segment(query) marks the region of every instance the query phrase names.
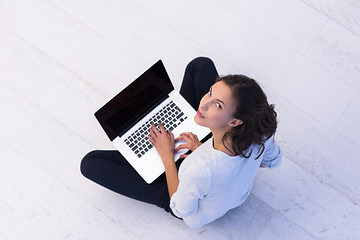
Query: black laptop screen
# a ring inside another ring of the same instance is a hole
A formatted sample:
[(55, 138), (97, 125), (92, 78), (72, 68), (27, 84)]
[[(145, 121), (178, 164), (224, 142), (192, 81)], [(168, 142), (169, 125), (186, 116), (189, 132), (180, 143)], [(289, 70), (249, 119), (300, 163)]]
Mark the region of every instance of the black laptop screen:
[(134, 81), (107, 103), (99, 110), (94, 114), (107, 134), (111, 141), (125, 133), (129, 129), (167, 97), (169, 93), (173, 90), (173, 86), (163, 65), (161, 59)]

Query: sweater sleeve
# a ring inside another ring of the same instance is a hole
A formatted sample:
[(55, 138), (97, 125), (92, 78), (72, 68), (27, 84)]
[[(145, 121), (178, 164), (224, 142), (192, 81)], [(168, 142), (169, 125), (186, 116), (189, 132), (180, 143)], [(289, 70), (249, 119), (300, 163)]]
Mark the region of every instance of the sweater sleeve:
[[(205, 167), (200, 167), (195, 164), (191, 164), (184, 169), (181, 169), (182, 172), (179, 176), (179, 185), (176, 192), (175, 192), (170, 200), (170, 206), (173, 212), (176, 216), (181, 218), (185, 218), (192, 215), (198, 211), (199, 205), (199, 200), (205, 197), (209, 190), (210, 182), (210, 177), (209, 170)], [(191, 159), (192, 162), (196, 159)]]
[(268, 168), (274, 168), (280, 166), (282, 159), (282, 153), (279, 146), (278, 145), (275, 141), (273, 136), (265, 142), (265, 146), (264, 155), (262, 160), (261, 165)]

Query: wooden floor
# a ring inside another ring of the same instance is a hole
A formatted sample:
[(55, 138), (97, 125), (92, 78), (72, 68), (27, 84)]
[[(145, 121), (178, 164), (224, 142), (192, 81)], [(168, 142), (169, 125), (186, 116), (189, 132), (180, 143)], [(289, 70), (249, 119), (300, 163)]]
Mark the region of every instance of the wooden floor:
[[(360, 232), (360, 5), (358, 0), (228, 0), (173, 1), (107, 0), (0, 0), (0, 240), (109, 239), (286, 239), (359, 239)], [(256, 178), (253, 192), (245, 203), (218, 220), (199, 229), (193, 230), (161, 209), (117, 195), (87, 180), (80, 175), (79, 164), (85, 154), (94, 149), (114, 149), (92, 114), (137, 76), (159, 59), (163, 60), (175, 87), (179, 89), (186, 64), (196, 56), (207, 56), (213, 59), (220, 74), (241, 73), (257, 79), (278, 111), (279, 126), (276, 138), (283, 151), (284, 157), (282, 166), (276, 170), (260, 169)]]

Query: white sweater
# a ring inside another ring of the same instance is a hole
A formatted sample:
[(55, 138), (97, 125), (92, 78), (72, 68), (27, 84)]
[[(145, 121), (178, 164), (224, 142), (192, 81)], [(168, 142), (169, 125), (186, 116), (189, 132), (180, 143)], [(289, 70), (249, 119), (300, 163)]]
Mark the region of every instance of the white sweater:
[(179, 171), (179, 185), (177, 190), (173, 195), (170, 201), (170, 206), (174, 214), (183, 219), (188, 226), (192, 228), (198, 228), (221, 217), (228, 211), (242, 204), (249, 195), (253, 185), (253, 180), (259, 168), (260, 164), (265, 167), (272, 168), (279, 166), (281, 162), (281, 150), (272, 137), (265, 142), (265, 149), (262, 155), (257, 159), (259, 146), (254, 144), (248, 149), (253, 151), (249, 159), (239, 156), (232, 157), (224, 153), (213, 148), (213, 138), (208, 140), (187, 157), (181, 165)]

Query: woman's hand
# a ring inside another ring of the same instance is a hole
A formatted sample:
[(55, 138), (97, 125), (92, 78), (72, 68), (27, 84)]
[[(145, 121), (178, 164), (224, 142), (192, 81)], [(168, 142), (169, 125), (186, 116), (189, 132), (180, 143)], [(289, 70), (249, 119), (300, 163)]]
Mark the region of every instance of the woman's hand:
[(161, 123), (159, 123), (159, 127), (160, 131), (156, 128), (154, 124), (152, 123), (150, 130), (149, 140), (155, 148), (159, 154), (164, 164), (164, 165), (169, 161), (175, 162), (174, 161), (174, 154), (175, 142), (173, 133), (170, 131), (166, 131), (164, 127)]
[[(182, 144), (178, 146), (175, 150), (175, 152), (176, 152), (182, 149), (187, 149), (191, 151), (193, 151), (202, 144), (198, 139), (198, 137), (194, 134), (190, 132), (181, 133), (179, 137), (175, 139), (175, 142), (180, 140), (184, 140), (186, 143), (187, 144)], [(179, 157), (181, 158), (185, 158), (190, 154), (184, 154)]]

